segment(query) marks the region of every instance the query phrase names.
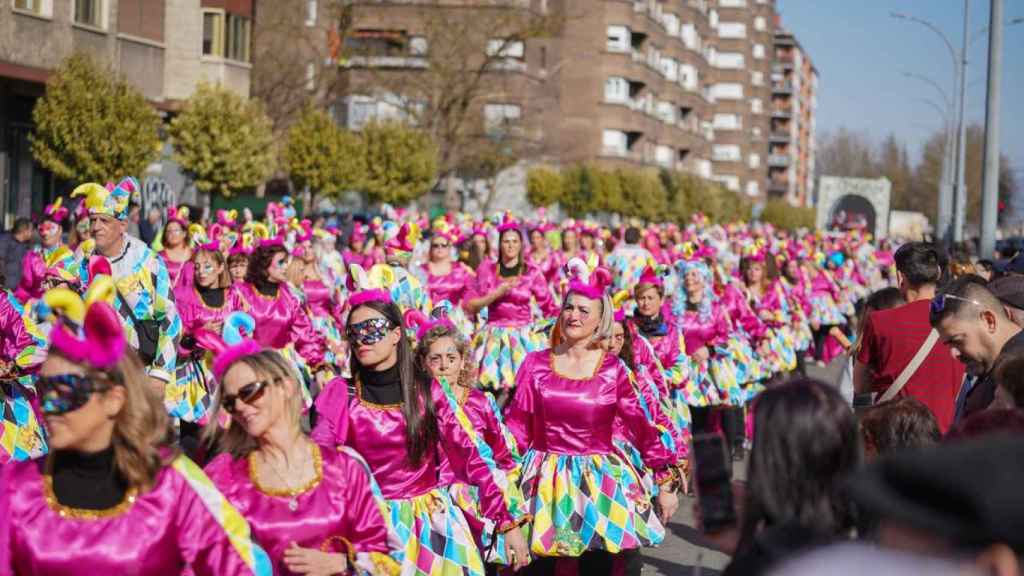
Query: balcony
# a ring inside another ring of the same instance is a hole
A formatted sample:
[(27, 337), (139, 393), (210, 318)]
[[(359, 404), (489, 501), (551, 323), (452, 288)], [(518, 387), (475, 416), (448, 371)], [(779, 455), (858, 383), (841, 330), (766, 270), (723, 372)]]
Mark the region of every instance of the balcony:
[(421, 57), (387, 56), (353, 56), (342, 62), (341, 66), (345, 68), (388, 68), (425, 69), (428, 65), (426, 59)]
[(790, 108), (773, 108), (772, 113), (772, 118), (788, 119), (792, 117), (792, 112)]
[(778, 94), (792, 95), (794, 92), (794, 85), (790, 82), (772, 82), (772, 89), (773, 93)]
[(790, 163), (790, 157), (787, 155), (772, 154), (774, 155), (769, 155), (767, 163), (769, 167), (784, 168), (788, 167)]
[(787, 181), (782, 181), (769, 178), (767, 186), (767, 192), (773, 196), (783, 196), (789, 193), (789, 185)]
[(774, 131), (769, 133), (769, 142), (774, 143), (788, 143), (791, 138), (788, 132)]

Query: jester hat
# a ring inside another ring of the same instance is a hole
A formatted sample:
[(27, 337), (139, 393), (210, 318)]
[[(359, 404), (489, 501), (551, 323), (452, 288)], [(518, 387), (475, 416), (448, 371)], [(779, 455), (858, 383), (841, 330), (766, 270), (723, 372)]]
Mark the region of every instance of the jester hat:
[(105, 187), (95, 183), (80, 184), (71, 194), (72, 197), (83, 196), (85, 205), (90, 216), (103, 215), (112, 217), (122, 221), (127, 219), (129, 205), (133, 194), (137, 194), (141, 189), (138, 180), (130, 176), (123, 179), (116, 185), (109, 183)]

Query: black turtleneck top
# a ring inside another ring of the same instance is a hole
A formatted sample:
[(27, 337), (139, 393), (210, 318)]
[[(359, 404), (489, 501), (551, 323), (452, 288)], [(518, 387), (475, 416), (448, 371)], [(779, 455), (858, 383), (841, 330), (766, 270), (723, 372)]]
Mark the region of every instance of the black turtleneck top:
[(639, 331), (643, 336), (648, 338), (665, 336), (668, 331), (667, 323), (664, 321), (661, 313), (652, 317), (647, 317), (637, 313), (634, 317), (634, 321)]
[(361, 384), (361, 395), (364, 400), (375, 404), (388, 405), (401, 404), (403, 401), (400, 372), (398, 362), (395, 365), (382, 371), (374, 371), (361, 366), (358, 369), (357, 376)]
[(259, 293), (268, 297), (277, 297), (279, 288), (279, 284), (266, 281), (259, 281), (254, 284), (254, 286)]
[(197, 286), (196, 290), (204, 304), (209, 307), (214, 308), (219, 308), (223, 306), (225, 299), (225, 288), (206, 288)]
[(54, 451), (52, 458), (53, 490), (59, 503), (69, 507), (96, 510), (104, 510), (118, 505), (123, 501), (129, 485), (115, 468), (113, 445), (106, 450), (95, 453), (86, 453), (74, 451)]

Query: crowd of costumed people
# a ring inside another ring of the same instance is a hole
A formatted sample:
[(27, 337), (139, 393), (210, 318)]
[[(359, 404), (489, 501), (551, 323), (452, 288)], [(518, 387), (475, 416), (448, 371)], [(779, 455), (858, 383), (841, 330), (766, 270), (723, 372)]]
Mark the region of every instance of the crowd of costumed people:
[(262, 221), (223, 210), (200, 222), (184, 207), (170, 207), (151, 246), (128, 233), (128, 210), (140, 184), (130, 177), (118, 183), (81, 185), (38, 217), (40, 244), (24, 257), (22, 281), (0, 301), (3, 418), (0, 447), (0, 574), (492, 574), (640, 574), (640, 549), (661, 543), (680, 494), (691, 490), (688, 452), (691, 434), (720, 430), (739, 459), (752, 436), (751, 407), (761, 392), (812, 362), (826, 364), (854, 345), (853, 304), (867, 293), (894, 282), (892, 252), (863, 233), (793, 233), (758, 224), (717, 225), (698, 215), (687, 226), (548, 221), (543, 211), (523, 221), (507, 213), (482, 220), (455, 213), (429, 221), (418, 213), (387, 207), (376, 218), (342, 224), (298, 219), (291, 201), (270, 204)]

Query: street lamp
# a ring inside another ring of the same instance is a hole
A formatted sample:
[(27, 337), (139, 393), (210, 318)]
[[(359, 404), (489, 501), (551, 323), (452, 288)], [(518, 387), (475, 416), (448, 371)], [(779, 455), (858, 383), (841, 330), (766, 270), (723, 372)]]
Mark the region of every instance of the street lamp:
[[(986, 26), (976, 30), (971, 36), (970, 43), (972, 45), (983, 37), (988, 31), (990, 27)], [(1024, 23), (1024, 17), (1017, 17), (1005, 22), (1005, 28), (1019, 24)]]

